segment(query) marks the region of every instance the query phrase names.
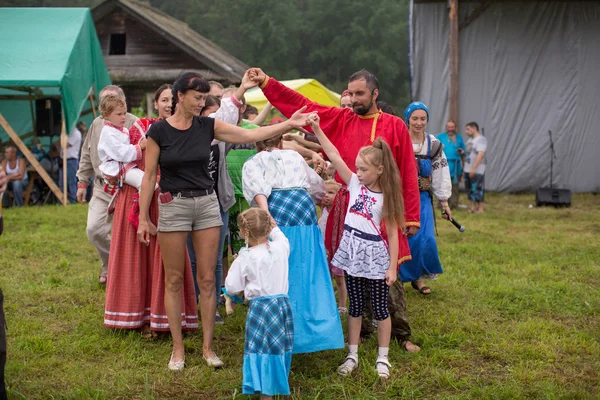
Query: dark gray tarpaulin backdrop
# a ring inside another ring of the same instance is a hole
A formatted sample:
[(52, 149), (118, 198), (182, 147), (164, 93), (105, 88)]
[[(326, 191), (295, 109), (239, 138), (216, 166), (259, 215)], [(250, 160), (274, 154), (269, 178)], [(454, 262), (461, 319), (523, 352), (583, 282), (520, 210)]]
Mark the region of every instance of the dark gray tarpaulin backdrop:
[[(550, 184), (550, 141), (548, 131), (552, 131), (555, 144), (554, 185), (577, 192), (600, 191), (600, 1), (507, 1), (492, 4), (484, 13), (460, 31), (459, 55), (459, 131), (464, 133), (464, 125), (470, 121), (478, 122), (488, 140), (486, 189), (497, 191), (531, 191)], [(427, 128), (428, 132), (435, 134), (444, 130), (448, 114), (449, 47), (447, 2), (435, 3), (419, 3), (412, 1), (410, 27), (411, 95), (429, 106), (431, 118)], [(479, 3), (460, 2), (459, 21), (463, 21)]]

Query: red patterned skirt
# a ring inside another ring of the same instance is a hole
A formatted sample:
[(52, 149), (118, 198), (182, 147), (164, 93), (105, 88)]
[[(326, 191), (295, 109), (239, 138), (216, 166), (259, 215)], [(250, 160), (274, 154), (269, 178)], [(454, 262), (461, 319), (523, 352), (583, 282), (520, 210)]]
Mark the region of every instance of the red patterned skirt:
[[(124, 185), (117, 197), (114, 215), (108, 269), (104, 323), (105, 327), (121, 329), (134, 329), (149, 325), (153, 331), (170, 331), (164, 303), (165, 285), (164, 267), (156, 235), (151, 237), (149, 246), (141, 244), (137, 238), (137, 229), (127, 220), (137, 190), (129, 185)], [(185, 274), (181, 298), (182, 330), (194, 330), (198, 328), (198, 313), (190, 261), (186, 254)], [(158, 220), (157, 191), (153, 197), (149, 211), (151, 221), (156, 225)]]

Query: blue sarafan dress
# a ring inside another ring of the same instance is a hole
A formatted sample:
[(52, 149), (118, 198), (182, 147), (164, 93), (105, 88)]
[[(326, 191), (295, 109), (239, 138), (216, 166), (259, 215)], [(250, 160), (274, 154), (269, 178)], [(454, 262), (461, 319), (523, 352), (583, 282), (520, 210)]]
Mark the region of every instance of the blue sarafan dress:
[(250, 304), (246, 320), (243, 372), (243, 394), (282, 395), (290, 395), (288, 379), (291, 365), (294, 334), (292, 311), (288, 296), (288, 262), (290, 251), (289, 241), (277, 226), (271, 233), (269, 242), (241, 249), (237, 258), (232, 264), (225, 282), (227, 292), (233, 294), (243, 291)]
[(289, 261), (289, 298), (293, 315), (294, 333), (293, 354), (344, 348), (344, 338), (329, 271), (322, 234), (318, 226), (315, 201), (320, 201), (325, 192), (322, 179), (310, 168), (299, 154), (290, 150), (262, 151), (246, 161), (243, 168), (242, 179), (244, 196), (250, 204), (255, 205), (254, 197), (261, 194), (267, 197), (269, 211), (278, 225), (290, 242), (291, 250)]
[(413, 144), (418, 169), (420, 196), (420, 228), (417, 234), (408, 238), (412, 260), (408, 261), (401, 265), (400, 276), (402, 282), (410, 282), (423, 279), (436, 279), (438, 274), (443, 273), (442, 267), (439, 258), (435, 234), (434, 210), (432, 203), (432, 192), (439, 201), (447, 201), (451, 194), (452, 187), (448, 164), (438, 139), (431, 135), (426, 134), (423, 146)]

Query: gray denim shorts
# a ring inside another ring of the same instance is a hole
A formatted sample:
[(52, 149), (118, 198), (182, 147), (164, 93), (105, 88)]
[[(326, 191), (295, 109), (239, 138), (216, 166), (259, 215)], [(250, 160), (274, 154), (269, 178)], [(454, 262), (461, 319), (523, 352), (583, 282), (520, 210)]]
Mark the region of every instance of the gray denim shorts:
[(214, 227), (219, 227), (223, 225), (220, 213), (219, 204), (215, 192), (209, 195), (190, 198), (175, 197), (169, 202), (163, 205), (159, 199), (159, 217), (157, 230), (160, 232), (186, 232), (206, 229)]

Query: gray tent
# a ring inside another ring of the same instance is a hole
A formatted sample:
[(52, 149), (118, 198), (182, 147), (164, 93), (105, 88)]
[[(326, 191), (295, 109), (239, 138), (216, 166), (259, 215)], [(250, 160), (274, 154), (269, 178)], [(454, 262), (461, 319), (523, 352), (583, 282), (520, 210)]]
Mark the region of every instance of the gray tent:
[[(486, 189), (498, 191), (531, 191), (550, 184), (550, 130), (555, 144), (554, 174), (553, 185), (577, 192), (600, 191), (600, 1), (519, 1), (411, 0), (410, 20), (411, 97), (428, 105), (431, 115), (427, 131), (434, 134), (444, 130), (446, 120), (453, 114), (459, 128), (471, 121), (477, 121), (488, 139)], [(452, 59), (457, 60), (455, 79), (451, 83)], [(454, 22), (458, 39), (452, 42), (450, 30)], [(456, 22), (452, 21), (452, 7), (457, 7)], [(452, 43), (456, 46), (455, 56), (451, 56)], [(452, 95), (452, 84), (457, 90)]]

